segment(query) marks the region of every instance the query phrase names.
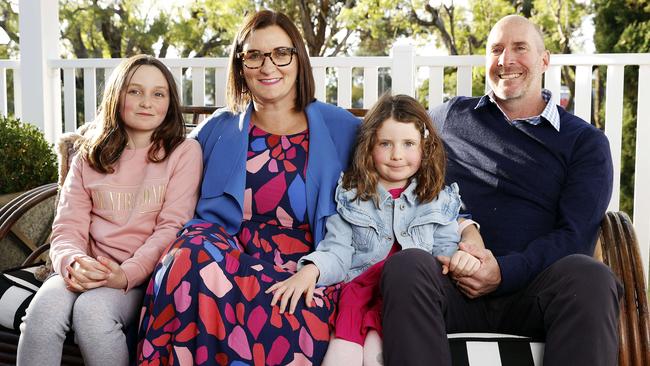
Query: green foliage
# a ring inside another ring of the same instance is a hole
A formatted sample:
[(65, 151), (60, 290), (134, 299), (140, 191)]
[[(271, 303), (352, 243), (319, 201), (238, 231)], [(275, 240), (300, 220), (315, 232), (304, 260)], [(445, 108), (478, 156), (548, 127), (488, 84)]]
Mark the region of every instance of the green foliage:
[(578, 31), (581, 25), (581, 19), (586, 16), (589, 9), (584, 3), (573, 1), (557, 1), (553, 2), (546, 0), (535, 0), (533, 3), (534, 8), (531, 20), (537, 24), (541, 29), (545, 36), (545, 46), (552, 53), (572, 53), (570, 41), (574, 38), (574, 34)]
[(422, 27), (412, 22), (410, 18), (411, 7), (408, 2), (401, 0), (358, 0), (353, 7), (344, 7), (337, 18), (349, 29), (355, 30), (359, 37), (359, 43), (353, 53), (359, 56), (386, 56), (397, 37), (414, 35), (425, 31)]
[(490, 31), (492, 27), (498, 20), (507, 15), (517, 13), (510, 1), (502, 0), (471, 0), (469, 2), (472, 14), (481, 14), (481, 16), (475, 16), (469, 28), (470, 32), (465, 36), (474, 38), (473, 44), (475, 46), (470, 54), (485, 54), (485, 44)]
[(52, 149), (52, 145), (47, 142), (39, 129), (28, 123), (23, 123), (15, 118), (0, 116), (0, 157), (0, 194), (21, 191), (33, 188), (40, 185), (56, 181), (57, 175), (57, 168), (56, 157)]
[(353, 27), (346, 24), (339, 16), (346, 8), (356, 6), (355, 1), (343, 0), (314, 0), (310, 1), (298, 0), (253, 0), (261, 7), (283, 12), (292, 19), (301, 32), (311, 56), (334, 56), (347, 52), (349, 37), (356, 31)]
[(650, 48), (650, 20), (643, 22), (633, 22), (626, 27), (622, 33), (614, 49), (617, 52), (647, 52)]
[[(594, 40), (597, 52), (606, 53), (618, 52), (633, 53), (650, 53), (650, 41), (648, 37), (650, 30), (650, 0), (594, 0), (595, 15), (594, 19), (595, 29)], [(621, 192), (620, 209), (633, 215), (634, 177), (634, 165), (636, 161), (636, 132), (638, 95), (634, 92), (638, 89), (638, 68), (626, 68), (624, 83), (625, 87), (623, 111), (623, 136), (621, 158)], [(604, 83), (598, 87), (604, 87)]]
[(636, 113), (629, 100), (624, 100), (623, 121), (622, 145), (621, 158), (621, 184), (620, 210), (631, 214), (633, 211), (635, 161), (636, 143)]
[[(220, 0), (196, 0), (184, 6), (178, 5), (157, 8), (153, 8), (151, 2), (142, 0), (102, 1), (90, 0), (59, 0), (59, 18), (61, 22), (61, 39), (65, 48), (64, 57), (87, 58), (122, 58), (141, 53), (165, 57), (170, 46), (176, 48), (182, 57), (225, 56), (234, 35), (245, 13), (254, 9), (254, 1)], [(0, 27), (9, 35), (11, 42), (7, 45), (0, 45), (0, 57), (17, 57), (19, 39), (17, 5), (16, 1), (0, 1)]]
[(243, 15), (255, 10), (254, 5), (251, 1), (223, 0), (197, 0), (185, 6), (176, 6), (172, 8), (170, 17), (167, 21), (169, 29), (167, 35), (166, 41), (177, 49), (181, 57), (223, 57), (228, 55), (228, 49), (243, 18)]
[(9, 44), (0, 44), (0, 59), (15, 58), (18, 53), (18, 13), (13, 9), (17, 9), (18, 5), (17, 0), (12, 0), (8, 1), (4, 1), (0, 2), (0, 28), (5, 31), (5, 32), (9, 38)]
[(425, 79), (417, 88), (416, 94), (418, 102), (426, 109), (430, 108), (429, 104), (428, 95), (429, 83), (429, 79)]
[(154, 55), (153, 45), (167, 35), (169, 18), (162, 12), (155, 14), (150, 9), (144, 8), (143, 0), (130, 0), (103, 2), (92, 0), (62, 0), (59, 6), (59, 19), (62, 20), (61, 27), (61, 37), (69, 50), (76, 58), (120, 58), (142, 53)]

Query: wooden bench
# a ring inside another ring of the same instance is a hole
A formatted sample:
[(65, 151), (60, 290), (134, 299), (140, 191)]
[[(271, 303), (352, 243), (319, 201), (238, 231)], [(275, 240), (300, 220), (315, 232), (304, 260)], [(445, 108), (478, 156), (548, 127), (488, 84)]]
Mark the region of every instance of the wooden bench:
[[(619, 321), (619, 366), (650, 366), (650, 318), (646, 290), (645, 280), (638, 242), (630, 218), (623, 212), (607, 212), (602, 222), (594, 256), (609, 266), (624, 285), (624, 294)], [(52, 183), (31, 190), (21, 195), (0, 209), (0, 240), (11, 233), (12, 226), (28, 211), (38, 204), (57, 194), (57, 183)], [(0, 363), (14, 363), (18, 336), (18, 332), (0, 327)], [(188, 127), (196, 126), (203, 117), (212, 113), (217, 108), (201, 106), (184, 106), (183, 112), (188, 118)], [(76, 365), (84, 364), (79, 352), (75, 346), (68, 344), (64, 350), (63, 364)], [(23, 265), (33, 264), (43, 257), (49, 247), (49, 243), (39, 243), (39, 247), (26, 258)], [(366, 109), (350, 109), (352, 113), (360, 117), (364, 116)]]

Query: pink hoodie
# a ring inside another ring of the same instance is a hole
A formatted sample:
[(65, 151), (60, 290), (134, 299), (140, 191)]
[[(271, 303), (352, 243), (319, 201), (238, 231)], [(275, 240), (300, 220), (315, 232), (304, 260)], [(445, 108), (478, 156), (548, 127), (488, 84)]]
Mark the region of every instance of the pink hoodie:
[(126, 149), (114, 167), (115, 173), (103, 174), (94, 170), (78, 155), (74, 158), (62, 189), (55, 219), (53, 224), (50, 254), (55, 271), (67, 277), (66, 265), (71, 265), (75, 257), (86, 256), (94, 257), (105, 256), (121, 264), (128, 281), (126, 291), (141, 284), (148, 279), (164, 249), (174, 240), (178, 231), (193, 215), (198, 196), (198, 189), (202, 174), (202, 155), (200, 146), (196, 140), (187, 139), (162, 163), (147, 162), (148, 147), (140, 149)]

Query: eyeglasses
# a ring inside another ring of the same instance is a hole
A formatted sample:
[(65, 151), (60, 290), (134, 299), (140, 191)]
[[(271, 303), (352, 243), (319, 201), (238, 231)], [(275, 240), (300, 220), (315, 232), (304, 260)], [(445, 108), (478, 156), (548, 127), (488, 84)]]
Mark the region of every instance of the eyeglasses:
[(267, 56), (275, 66), (281, 67), (289, 65), (292, 61), (293, 54), (297, 53), (296, 48), (286, 47), (278, 47), (269, 52), (264, 53), (257, 50), (254, 50), (238, 53), (237, 57), (241, 59), (245, 67), (249, 69), (257, 69), (262, 67)]

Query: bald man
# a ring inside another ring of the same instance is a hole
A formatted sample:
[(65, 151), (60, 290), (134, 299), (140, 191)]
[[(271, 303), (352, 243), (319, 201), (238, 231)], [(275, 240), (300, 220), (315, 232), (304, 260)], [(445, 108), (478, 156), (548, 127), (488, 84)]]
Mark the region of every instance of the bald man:
[(486, 50), (486, 71), (491, 92), (480, 98), (457, 97), (432, 111), (432, 118), (443, 137), (448, 155), (447, 183), (458, 182), (466, 211), (479, 223), (486, 248), (482, 250), (461, 243), (460, 248), (480, 259), (481, 268), (469, 278), (443, 274), (442, 265), (449, 265), (448, 258), (433, 258), (413, 249), (401, 251), (387, 260), (382, 277), (384, 360), (387, 365), (451, 365), (449, 345), (446, 334), (454, 332), (497, 332), (528, 336), (545, 341), (544, 366), (566, 365), (577, 366), (616, 365), (618, 350), (617, 325), (620, 285), (608, 267), (592, 259), (597, 232), (611, 196), (612, 186), (612, 164), (608, 141), (602, 132), (553, 103), (550, 92), (542, 88), (542, 77), (549, 64), (549, 53), (545, 48), (542, 34), (537, 26), (521, 16), (507, 16), (496, 22), (489, 35)]

